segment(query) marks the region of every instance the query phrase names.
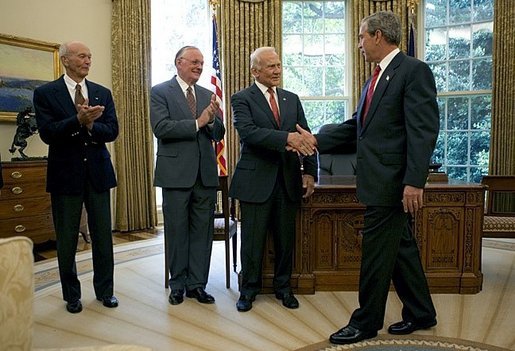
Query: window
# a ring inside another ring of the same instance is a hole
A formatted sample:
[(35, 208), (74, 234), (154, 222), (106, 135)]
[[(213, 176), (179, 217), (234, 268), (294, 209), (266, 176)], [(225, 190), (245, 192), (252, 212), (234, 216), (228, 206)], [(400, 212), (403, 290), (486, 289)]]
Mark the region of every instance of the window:
[(440, 113), (440, 134), (433, 157), (434, 162), (441, 163), (450, 178), (476, 182), (480, 182), (482, 175), (488, 173), (491, 117), (493, 25), (493, 0), (425, 0), (424, 22), (425, 20), (425, 50), (424, 59), (431, 67), (435, 76), (438, 93), (438, 101)]
[[(180, 6), (167, 0), (151, 0), (151, 45), (152, 49), (151, 56), (152, 68), (151, 77), (153, 85), (169, 80), (176, 74), (174, 58), (177, 52), (182, 46), (191, 45), (198, 47), (204, 56), (204, 65), (202, 74), (198, 84), (211, 90), (210, 82), (212, 66), (212, 22), (210, 8), (207, 0), (193, 0), (182, 2)], [(156, 202), (160, 214), (161, 212), (162, 197), (161, 188), (156, 187)], [(157, 142), (154, 137), (154, 148), (157, 152)]]
[(346, 23), (346, 12), (345, 1), (308, 1), (284, 0), (282, 9), (283, 47), (282, 51), (283, 75), (283, 85), (285, 89), (293, 91), (300, 96), (310, 128), (316, 133), (322, 124), (332, 123), (340, 123), (350, 116), (348, 91), (349, 81), (347, 71), (350, 50), (346, 46), (348, 42)]

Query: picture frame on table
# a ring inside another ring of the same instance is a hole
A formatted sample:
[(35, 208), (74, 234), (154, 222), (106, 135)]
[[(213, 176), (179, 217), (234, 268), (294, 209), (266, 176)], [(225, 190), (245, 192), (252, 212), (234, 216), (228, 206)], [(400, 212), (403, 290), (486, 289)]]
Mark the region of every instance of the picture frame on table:
[(0, 121), (9, 122), (16, 122), (16, 117), (20, 111), (26, 110), (29, 106), (33, 108), (32, 102), (34, 90), (41, 85), (58, 78), (62, 72), (58, 53), (60, 44), (52, 43), (9, 35), (0, 33)]

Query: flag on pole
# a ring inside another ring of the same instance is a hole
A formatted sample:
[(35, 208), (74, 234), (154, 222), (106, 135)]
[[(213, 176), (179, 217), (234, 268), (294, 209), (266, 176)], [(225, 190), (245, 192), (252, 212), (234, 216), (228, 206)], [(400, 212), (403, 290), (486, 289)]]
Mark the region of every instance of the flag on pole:
[[(216, 18), (213, 13), (212, 22), (212, 28), (213, 36), (212, 34), (213, 50), (212, 52), (213, 56), (213, 70), (211, 78), (211, 82), (213, 86), (213, 90), (215, 94), (220, 107), (219, 113), (224, 123), (224, 119), (223, 98), (221, 77), (219, 55)], [(216, 143), (216, 154), (217, 162), (219, 170), (219, 175), (227, 175), (227, 169), (225, 155), (225, 143), (223, 139), (221, 141)]]

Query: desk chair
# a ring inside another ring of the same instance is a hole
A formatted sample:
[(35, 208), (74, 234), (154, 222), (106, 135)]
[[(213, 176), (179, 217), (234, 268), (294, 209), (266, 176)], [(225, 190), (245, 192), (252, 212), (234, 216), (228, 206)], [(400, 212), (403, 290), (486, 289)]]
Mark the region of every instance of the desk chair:
[(515, 176), (488, 175), (483, 177), (481, 183), (487, 186), (486, 193), (486, 205), (483, 226), (483, 237), (492, 238), (515, 238)]
[[(219, 176), (219, 185), (217, 189), (217, 200), (215, 206), (214, 230), (213, 241), (225, 241), (225, 247), (226, 279), (226, 287), (230, 289), (230, 239), (232, 239), (233, 269), (236, 273), (237, 261), (236, 262), (237, 247), (237, 220), (235, 216), (235, 202), (233, 198), (229, 199), (228, 192), (228, 176)], [(165, 234), (164, 238), (165, 242), (165, 288), (168, 288), (169, 284), (169, 270), (168, 255)]]
[(237, 220), (235, 216), (235, 200), (228, 197), (228, 176), (219, 176), (219, 186), (217, 190), (217, 204), (215, 210), (214, 237), (214, 241), (225, 241), (226, 280), (226, 288), (230, 288), (230, 244), (229, 242), (232, 238), (233, 271), (236, 272), (237, 263), (236, 259), (237, 243)]

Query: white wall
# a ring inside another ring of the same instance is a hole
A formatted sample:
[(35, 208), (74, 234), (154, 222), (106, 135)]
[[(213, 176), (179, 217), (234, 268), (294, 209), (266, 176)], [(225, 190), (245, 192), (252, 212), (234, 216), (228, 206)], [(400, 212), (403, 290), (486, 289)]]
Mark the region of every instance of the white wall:
[[(72, 40), (81, 40), (90, 48), (93, 56), (92, 65), (88, 79), (92, 80), (109, 88), (112, 86), (111, 63), (111, 26), (112, 0), (88, 0), (84, 1), (74, 0), (0, 0), (0, 33), (53, 43), (60, 43)], [(5, 122), (0, 122), (0, 152), (3, 161), (9, 160), (11, 156), (9, 151), (16, 128), (15, 123)], [(24, 152), (30, 156), (47, 156), (47, 147), (36, 134), (28, 139), (28, 146)], [(15, 157), (20, 156), (16, 152)]]

